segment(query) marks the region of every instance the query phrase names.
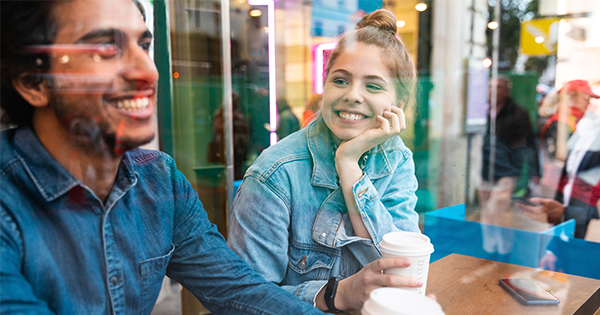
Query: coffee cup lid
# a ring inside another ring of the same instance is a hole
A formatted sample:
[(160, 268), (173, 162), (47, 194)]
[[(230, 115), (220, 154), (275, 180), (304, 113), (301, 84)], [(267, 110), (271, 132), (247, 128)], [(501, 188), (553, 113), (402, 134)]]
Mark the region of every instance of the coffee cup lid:
[(431, 254), (434, 250), (433, 246), (427, 236), (420, 233), (408, 232), (398, 231), (400, 232), (393, 232), (385, 234), (379, 246), (381, 250), (401, 255), (426, 255)]
[(370, 294), (369, 299), (365, 302), (361, 311), (361, 315), (445, 315), (439, 303), (432, 299), (411, 291), (398, 288), (385, 287), (373, 290)]

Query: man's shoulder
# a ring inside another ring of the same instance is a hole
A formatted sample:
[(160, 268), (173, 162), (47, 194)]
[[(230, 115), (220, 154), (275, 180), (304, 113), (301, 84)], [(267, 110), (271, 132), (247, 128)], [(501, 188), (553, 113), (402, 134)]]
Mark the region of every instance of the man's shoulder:
[(132, 161), (133, 163), (141, 165), (145, 164), (160, 163), (172, 163), (173, 161), (172, 157), (166, 153), (161, 151), (138, 148), (131, 150), (126, 153)]
[(514, 99), (510, 98), (508, 100), (508, 104), (511, 104), (512, 110), (516, 112), (528, 114), (528, 110), (522, 105), (516, 102)]
[(125, 153), (124, 160), (125, 160), (138, 170), (149, 169), (172, 169), (176, 168), (174, 159), (168, 154), (164, 152), (156, 150), (152, 150), (139, 148), (135, 148)]
[(0, 132), (0, 167), (3, 177), (9, 169), (18, 161), (14, 146), (14, 141), (13, 141), (16, 129), (8, 129)]

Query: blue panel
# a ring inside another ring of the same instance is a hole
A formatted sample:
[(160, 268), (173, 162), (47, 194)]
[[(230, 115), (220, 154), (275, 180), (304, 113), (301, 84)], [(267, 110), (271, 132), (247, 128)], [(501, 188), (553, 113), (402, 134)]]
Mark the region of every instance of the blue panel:
[[(544, 235), (545, 241), (548, 245), (541, 252), (548, 256), (542, 258), (543, 268), (549, 270), (563, 272), (569, 274), (597, 279), (600, 279), (600, 243), (592, 242), (574, 238), (560, 237), (552, 237)], [(547, 251), (553, 252), (549, 255)]]
[(561, 223), (561, 224), (554, 226), (543, 232), (541, 233), (545, 235), (556, 236), (566, 236), (569, 238), (574, 238), (575, 224), (575, 219), (571, 219), (569, 220)]
[(456, 253), (486, 259), (531, 267), (537, 267), (540, 260), (551, 237), (556, 235), (568, 239), (572, 239), (576, 223), (572, 220), (562, 223), (545, 231), (538, 233), (517, 229), (491, 225), (470, 221), (465, 221), (466, 208), (464, 204), (460, 204), (425, 213), (424, 231), (430, 238), (435, 249), (430, 261), (435, 261), (452, 253)]
[(428, 215), (430, 217), (441, 217), (450, 219), (463, 220), (465, 219), (466, 207), (465, 203), (452, 206), (442, 208), (429, 212), (425, 214), (427, 220)]
[(531, 267), (537, 267), (540, 254), (540, 234), (521, 230), (484, 224), (476, 222), (453, 219), (440, 216), (430, 216), (426, 214), (425, 225), (425, 234), (430, 237), (435, 250), (430, 260), (435, 261), (452, 253), (456, 253), (486, 259)]
[(235, 196), (243, 180), (235, 180), (234, 183), (234, 190), (233, 188), (234, 194), (234, 199), (235, 197)]

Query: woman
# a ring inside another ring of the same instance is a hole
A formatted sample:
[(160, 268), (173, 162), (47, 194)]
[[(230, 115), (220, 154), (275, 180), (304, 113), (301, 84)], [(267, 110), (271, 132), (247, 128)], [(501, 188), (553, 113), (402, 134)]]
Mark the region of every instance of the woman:
[(229, 244), (234, 251), (267, 279), (323, 310), (359, 309), (373, 289), (384, 286), (421, 287), (422, 280), (382, 274), (382, 269), (406, 267), (411, 263), (406, 259), (381, 258), (378, 246), (384, 234), (398, 230), (418, 232), (418, 216), (415, 211), (417, 182), (411, 154), (398, 135), (405, 126), (403, 108), (414, 100), (415, 72), (411, 58), (396, 34), (396, 18), (388, 10), (378, 10), (363, 18), (354, 31), (342, 36), (327, 65), (321, 115), (305, 128), (264, 151), (247, 172), (234, 202), (230, 223)]

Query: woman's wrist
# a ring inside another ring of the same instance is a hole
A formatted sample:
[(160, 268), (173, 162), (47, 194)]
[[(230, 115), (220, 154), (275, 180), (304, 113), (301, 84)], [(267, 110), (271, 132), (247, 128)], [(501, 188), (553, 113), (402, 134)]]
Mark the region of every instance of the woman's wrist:
[[(334, 305), (336, 309), (343, 311), (347, 309), (345, 305), (344, 297), (345, 285), (345, 279), (338, 282), (337, 288), (334, 300)], [(322, 311), (327, 312), (329, 309), (325, 300), (325, 295), (326, 287), (324, 286), (317, 294), (315, 301), (315, 306)]]
[(336, 309), (343, 311), (347, 310), (349, 308), (346, 306), (345, 297), (345, 290), (347, 282), (347, 279), (343, 279), (338, 282), (337, 291), (334, 301), (334, 306), (335, 304)]

